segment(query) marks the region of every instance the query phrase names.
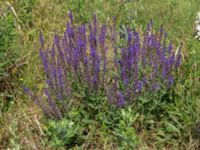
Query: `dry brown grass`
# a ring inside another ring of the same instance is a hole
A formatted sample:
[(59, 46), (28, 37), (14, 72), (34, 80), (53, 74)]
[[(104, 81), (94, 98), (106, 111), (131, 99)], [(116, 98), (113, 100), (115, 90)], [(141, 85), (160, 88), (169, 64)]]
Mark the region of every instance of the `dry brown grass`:
[(41, 112), (37, 107), (36, 108), (34, 103), (25, 104), (25, 105), (20, 102), (21, 103), (17, 103), (11, 110), (5, 113), (4, 113), (1, 119), (0, 130), (0, 149), (26, 149), (31, 150), (46, 149), (50, 149), (46, 147), (44, 147), (44, 130), (43, 132), (44, 126), (42, 122), (42, 117)]

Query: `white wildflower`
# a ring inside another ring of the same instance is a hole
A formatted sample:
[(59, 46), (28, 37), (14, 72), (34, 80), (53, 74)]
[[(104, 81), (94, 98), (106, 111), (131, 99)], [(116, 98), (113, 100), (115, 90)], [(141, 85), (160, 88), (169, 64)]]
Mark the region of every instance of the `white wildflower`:
[(195, 22), (196, 24), (196, 33), (195, 38), (196, 38), (200, 40), (200, 11), (198, 14), (197, 12), (197, 17)]
[(196, 30), (199, 31), (200, 31), (200, 24), (196, 26)]
[(200, 11), (198, 14), (197, 12), (197, 17), (200, 18)]

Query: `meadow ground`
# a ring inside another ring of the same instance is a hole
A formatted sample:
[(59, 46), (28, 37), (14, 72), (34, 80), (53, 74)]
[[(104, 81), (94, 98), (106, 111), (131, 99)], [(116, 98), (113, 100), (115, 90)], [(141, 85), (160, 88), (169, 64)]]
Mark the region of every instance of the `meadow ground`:
[[(200, 41), (194, 38), (195, 32), (195, 23), (196, 15), (200, 10), (200, 0), (109, 0), (45, 0), (1, 0), (0, 3), (0, 106), (0, 149), (11, 149), (15, 150), (20, 149), (70, 149), (142, 149), (182, 149), (193, 150), (199, 148), (199, 131), (198, 124), (200, 120)], [(146, 106), (156, 112), (147, 111), (148, 113), (139, 112), (134, 105), (122, 109), (110, 111), (107, 107), (100, 107), (99, 111), (96, 116), (91, 117), (89, 112), (82, 108), (78, 102), (74, 108), (68, 113), (67, 117), (59, 121), (52, 120), (45, 117), (42, 112), (24, 92), (22, 87), (25, 85), (29, 87), (39, 94), (42, 90), (45, 78), (42, 68), (42, 63), (39, 57), (39, 51), (40, 45), (38, 35), (41, 30), (48, 44), (52, 40), (54, 33), (62, 34), (68, 20), (68, 13), (70, 10), (74, 13), (75, 24), (87, 23), (92, 17), (95, 12), (100, 23), (112, 24), (112, 17), (115, 16), (117, 20), (117, 29), (123, 32), (124, 26), (128, 26), (136, 29), (141, 32), (145, 30), (146, 26), (151, 18), (153, 21), (154, 30), (159, 30), (161, 23), (177, 48), (181, 41), (183, 44), (182, 57), (183, 55), (182, 64), (178, 72), (180, 82), (173, 87), (173, 94), (167, 98), (172, 102), (163, 102), (155, 99)], [(165, 113), (156, 111), (158, 107), (163, 109)], [(155, 112), (161, 114), (161, 117), (157, 118)]]

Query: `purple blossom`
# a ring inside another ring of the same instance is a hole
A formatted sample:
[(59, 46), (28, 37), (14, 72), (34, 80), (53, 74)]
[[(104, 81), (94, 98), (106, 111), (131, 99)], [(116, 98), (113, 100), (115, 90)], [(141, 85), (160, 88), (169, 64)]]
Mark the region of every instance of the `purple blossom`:
[(162, 79), (165, 80), (167, 74), (166, 70), (167, 69), (163, 67), (162, 70)]
[(147, 84), (148, 82), (146, 76), (147, 75), (143, 75), (143, 76), (142, 80), (143, 84)]
[(48, 65), (49, 67), (47, 57), (44, 52), (40, 49), (40, 57), (43, 63), (44, 70), (45, 70), (47, 74), (48, 72)]
[(173, 85), (174, 81), (174, 80), (173, 76), (170, 75), (167, 82), (167, 87), (169, 88)]
[(165, 31), (164, 36), (162, 49), (162, 52), (165, 53), (166, 51), (166, 45), (167, 33)]
[(163, 25), (161, 25), (160, 28), (160, 42), (162, 40), (163, 32), (164, 32)]
[(169, 57), (170, 65), (170, 69), (174, 69), (172, 68), (173, 66), (175, 61), (175, 57), (174, 52), (170, 58)]
[(127, 88), (127, 87), (129, 83), (129, 79), (127, 78), (125, 78), (123, 82), (124, 82), (125, 87)]
[(59, 66), (58, 71), (58, 82), (60, 83), (58, 83), (60, 87), (60, 88), (62, 95), (65, 87), (65, 86), (63, 78), (63, 72), (61, 68)]
[[(68, 37), (71, 41), (72, 42), (73, 37), (74, 39), (74, 31), (69, 22), (67, 24), (67, 31), (66, 29), (68, 36)], [(69, 43), (72, 45), (74, 43)]]
[(39, 33), (39, 38), (41, 46), (44, 46), (44, 40), (41, 30)]
[(51, 49), (51, 57), (54, 61), (55, 59), (55, 46), (54, 43)]
[(168, 48), (168, 54), (171, 54), (171, 52), (173, 48), (172, 41), (170, 41)]
[(106, 25), (102, 25), (101, 30), (99, 37), (99, 41), (102, 46), (103, 48), (104, 46), (106, 33)]
[(99, 79), (100, 65), (100, 57), (97, 57), (97, 59), (95, 63), (94, 74), (94, 81), (93, 82), (95, 83), (93, 84), (96, 89), (97, 87), (97, 86)]
[(117, 105), (118, 103), (118, 107), (123, 107), (125, 104), (125, 98), (122, 92), (118, 91), (117, 94), (118, 100)]
[(143, 87), (143, 82), (139, 80), (137, 83), (136, 90), (136, 92), (141, 92)]

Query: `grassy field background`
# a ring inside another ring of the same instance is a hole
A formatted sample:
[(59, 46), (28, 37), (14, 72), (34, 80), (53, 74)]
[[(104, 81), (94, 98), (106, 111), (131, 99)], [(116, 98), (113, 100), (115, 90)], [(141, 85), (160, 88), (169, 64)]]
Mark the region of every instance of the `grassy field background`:
[[(67, 149), (64, 140), (69, 140), (64, 138), (63, 141), (59, 139), (60, 128), (62, 133), (66, 130), (72, 134), (74, 130), (78, 132), (86, 125), (89, 131), (87, 137), (84, 137), (84, 143), (71, 146), (72, 149), (145, 149), (184, 149), (191, 150), (198, 149), (199, 145), (199, 136), (194, 135), (199, 132), (198, 124), (200, 119), (200, 41), (194, 38), (196, 14), (200, 11), (200, 0), (94, 0), (9, 0), (11, 1), (1, 0), (0, 5), (0, 109), (0, 149), (26, 149), (30, 150), (39, 149)], [(76, 122), (76, 119), (80, 119), (79, 110), (75, 110), (70, 114), (68, 119), (59, 121), (47, 120), (42, 113), (29, 97), (24, 94), (22, 87), (25, 85), (33, 89), (40, 92), (43, 87), (44, 76), (42, 72), (41, 61), (39, 57), (39, 49), (40, 47), (38, 34), (41, 30), (46, 40), (51, 41), (53, 37), (54, 33), (62, 34), (68, 20), (68, 13), (70, 10), (73, 12), (76, 24), (87, 23), (92, 17), (95, 12), (100, 23), (112, 24), (112, 17), (116, 16), (118, 30), (122, 30), (123, 26), (127, 25), (140, 31), (144, 31), (149, 20), (152, 18), (155, 30), (158, 30), (162, 23), (169, 36), (177, 47), (181, 41), (183, 44), (183, 49), (182, 53), (183, 57), (182, 65), (179, 71), (182, 83), (175, 86), (174, 90), (177, 96), (173, 103), (167, 104), (164, 107), (167, 113), (159, 120), (152, 114), (145, 115), (138, 112), (130, 107), (121, 110), (115, 111), (113, 116), (121, 117), (121, 121), (113, 134), (106, 126), (109, 121), (109, 111), (105, 111), (99, 114), (100, 120), (105, 122), (99, 122), (98, 119), (88, 120), (83, 125), (69, 126), (70, 121)]]

